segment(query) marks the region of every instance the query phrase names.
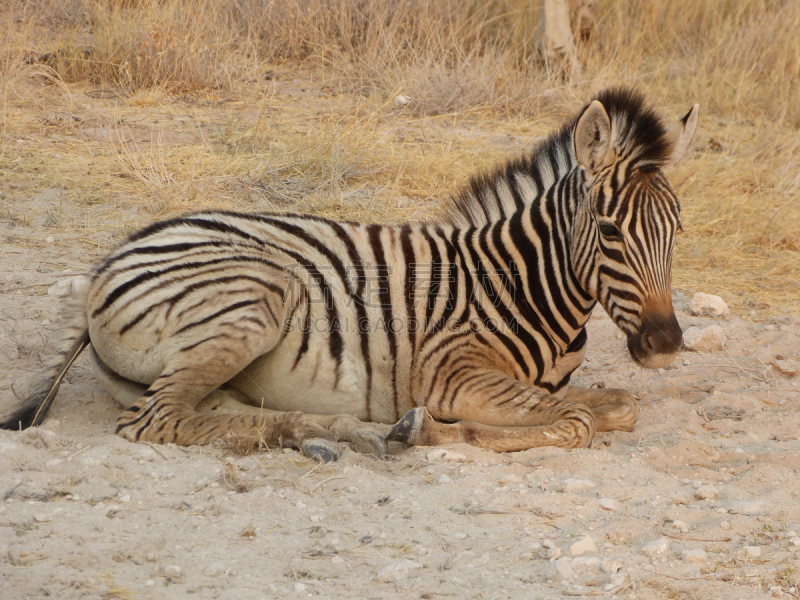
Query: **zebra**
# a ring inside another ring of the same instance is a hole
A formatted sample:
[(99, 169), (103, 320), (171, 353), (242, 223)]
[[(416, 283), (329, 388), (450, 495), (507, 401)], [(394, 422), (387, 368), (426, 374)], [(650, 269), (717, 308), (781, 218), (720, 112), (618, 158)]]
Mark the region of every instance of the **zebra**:
[(598, 302), (626, 337), (631, 358), (646, 369), (670, 365), (682, 348), (682, 332), (671, 303), (671, 268), (674, 237), (680, 225), (680, 205), (662, 170), (683, 157), (697, 128), (698, 105), (668, 128), (639, 92), (625, 87), (602, 91), (558, 131), (527, 154), (471, 179), (450, 201), (442, 218), (393, 226), (340, 222), (308, 215), (206, 211), (160, 220), (133, 233), (94, 270), (90, 281), (64, 308), (62, 327), (40, 377), (22, 402), (0, 415), (1, 427), (14, 430), (41, 423), (69, 366), (88, 344), (97, 379), (124, 408), (115, 432), (130, 441), (194, 445), (228, 439), (249, 446), (289, 444), (316, 460), (329, 461), (340, 457), (339, 441), (383, 457), (388, 440), (423, 446), (464, 442), (495, 451), (517, 451), (539, 446), (588, 447), (597, 431), (632, 430), (639, 410), (633, 395), (622, 389), (581, 389), (568, 383), (586, 352), (586, 322)]

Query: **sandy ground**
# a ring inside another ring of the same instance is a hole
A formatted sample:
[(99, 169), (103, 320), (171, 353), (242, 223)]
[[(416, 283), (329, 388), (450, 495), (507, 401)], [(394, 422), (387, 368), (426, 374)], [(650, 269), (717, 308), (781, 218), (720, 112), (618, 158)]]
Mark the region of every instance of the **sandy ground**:
[[(44, 427), (23, 432), (0, 432), (0, 598), (252, 598), (277, 597), (365, 598), (547, 598), (579, 596), (642, 598), (733, 598), (798, 597), (800, 569), (800, 377), (791, 373), (800, 353), (800, 323), (789, 317), (756, 324), (733, 317), (690, 317), (686, 292), (676, 292), (676, 307), (682, 326), (719, 324), (727, 337), (726, 348), (706, 353), (686, 352), (668, 369), (647, 372), (631, 364), (621, 336), (603, 313), (591, 318), (589, 356), (574, 382), (627, 388), (637, 393), (643, 411), (633, 433), (599, 434), (589, 450), (540, 449), (500, 455), (461, 445), (441, 449), (396, 447), (386, 462), (347, 450), (337, 464), (317, 465), (288, 449), (241, 457), (222, 448), (133, 445), (111, 434), (119, 409), (93, 379), (84, 355), (72, 369)], [(0, 358), (0, 402), (10, 402), (15, 387), (35, 372), (63, 301), (54, 284), (87, 270), (127, 225), (145, 218), (110, 205), (91, 208), (93, 239), (88, 240), (82, 228), (89, 213), (63, 205), (57, 189), (32, 195), (22, 189), (7, 195), (0, 219), (5, 235), (0, 242)], [(57, 231), (46, 226), (55, 210), (60, 219)]]

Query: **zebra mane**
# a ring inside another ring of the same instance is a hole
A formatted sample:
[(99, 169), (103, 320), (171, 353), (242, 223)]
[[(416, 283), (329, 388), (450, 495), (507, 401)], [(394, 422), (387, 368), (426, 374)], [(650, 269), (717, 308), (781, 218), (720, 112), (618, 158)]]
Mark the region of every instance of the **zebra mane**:
[[(588, 104), (575, 117), (524, 155), (513, 159), (473, 178), (450, 200), (445, 216), (447, 222), (457, 227), (480, 227), (512, 214), (524, 206), (537, 201), (542, 194), (576, 165), (572, 140), (575, 123)], [(669, 162), (673, 144), (666, 128), (657, 113), (645, 103), (644, 95), (630, 88), (618, 87), (602, 91), (594, 98), (603, 104), (612, 122), (614, 135), (612, 143), (641, 171), (653, 171)]]

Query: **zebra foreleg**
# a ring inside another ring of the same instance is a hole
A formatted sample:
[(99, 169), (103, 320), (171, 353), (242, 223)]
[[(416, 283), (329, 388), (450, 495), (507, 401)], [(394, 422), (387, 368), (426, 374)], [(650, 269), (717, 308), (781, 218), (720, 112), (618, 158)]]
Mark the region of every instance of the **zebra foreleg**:
[(591, 444), (596, 428), (593, 412), (586, 404), (563, 399), (526, 385), (498, 370), (475, 368), (466, 369), (461, 367), (461, 363), (454, 361), (455, 369), (451, 371), (443, 369), (434, 375), (425, 406), (410, 410), (390, 431), (387, 440), (419, 445), (434, 445), (456, 442), (464, 442), (495, 451), (518, 451), (541, 446), (553, 446), (569, 448), (587, 447)]
[[(412, 409), (395, 425), (387, 436), (387, 441), (398, 441), (413, 445), (432, 446), (453, 443), (466, 443), (497, 452), (514, 452), (542, 446), (553, 446), (567, 448), (576, 448), (589, 447), (594, 435), (594, 428), (588, 408), (578, 409), (574, 407), (565, 407), (564, 418), (551, 425), (511, 427), (490, 425), (469, 421), (461, 421), (454, 423), (444, 423), (433, 419), (424, 407)], [(569, 412), (582, 412), (581, 421), (587, 422), (587, 427), (575, 426), (570, 417)]]
[(590, 408), (595, 418), (597, 431), (601, 432), (618, 430), (623, 431), (631, 431), (635, 425), (639, 412), (639, 408), (634, 397), (631, 393), (621, 389), (589, 389), (572, 386), (568, 386), (567, 390), (564, 396), (564, 400), (584, 404)]

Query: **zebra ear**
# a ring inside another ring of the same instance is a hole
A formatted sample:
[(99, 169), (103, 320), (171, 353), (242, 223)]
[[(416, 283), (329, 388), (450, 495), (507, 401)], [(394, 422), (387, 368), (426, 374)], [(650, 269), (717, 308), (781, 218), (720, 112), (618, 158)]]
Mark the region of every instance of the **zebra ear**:
[(699, 105), (695, 104), (685, 116), (678, 121), (673, 131), (673, 138), (674, 142), (673, 149), (670, 159), (670, 164), (674, 164), (680, 161), (686, 152), (693, 137), (697, 127), (699, 111)]
[(601, 168), (607, 165), (613, 157), (611, 150), (612, 126), (610, 118), (603, 105), (599, 101), (595, 100), (590, 103), (579, 117), (575, 126), (573, 137), (574, 150), (576, 159), (581, 166), (592, 174), (596, 173)]

